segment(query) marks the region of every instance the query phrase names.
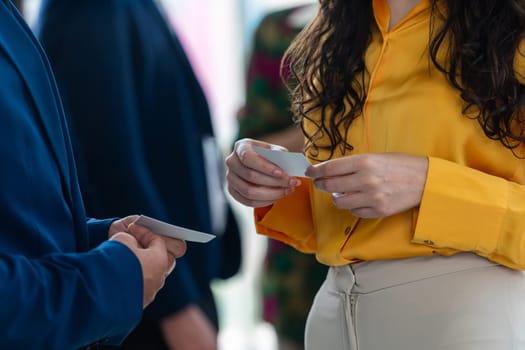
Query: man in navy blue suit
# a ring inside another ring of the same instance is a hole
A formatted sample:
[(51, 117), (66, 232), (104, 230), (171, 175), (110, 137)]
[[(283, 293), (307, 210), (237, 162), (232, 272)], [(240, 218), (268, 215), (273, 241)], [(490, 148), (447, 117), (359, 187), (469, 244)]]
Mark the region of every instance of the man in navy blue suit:
[(87, 219), (81, 197), (63, 110), (50, 68), (41, 47), (22, 18), (9, 0), (0, 0), (0, 167), (0, 295), (0, 347), (4, 349), (38, 349), (67, 350), (81, 348), (108, 338), (118, 341), (139, 322), (143, 307), (150, 303), (174, 265), (174, 259), (185, 253), (185, 242), (163, 238), (132, 223), (136, 216), (104, 220)]
[(218, 320), (210, 284), (213, 279), (229, 277), (237, 271), (240, 261), (240, 238), (233, 214), (226, 204), (220, 177), (222, 158), (214, 140), (214, 136), (208, 104), (178, 38), (164, 18), (162, 10), (153, 0), (45, 0), (35, 30), (50, 59), (64, 103), (72, 137), (87, 214), (96, 216), (117, 215), (131, 211), (145, 214), (188, 228), (216, 234), (217, 238), (205, 245), (188, 243), (187, 255), (177, 261), (177, 267), (155, 300), (146, 310), (141, 324), (124, 343), (124, 349), (162, 349), (193, 350), (216, 349)]
[(23, 7), (23, 1), (21, 0), (12, 0), (13, 6), (14, 4), (21, 13), (22, 13)]

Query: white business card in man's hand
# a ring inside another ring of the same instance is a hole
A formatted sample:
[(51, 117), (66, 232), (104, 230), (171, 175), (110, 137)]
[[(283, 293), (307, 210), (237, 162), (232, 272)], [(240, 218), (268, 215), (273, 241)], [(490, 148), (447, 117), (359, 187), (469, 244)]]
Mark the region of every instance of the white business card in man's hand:
[(259, 154), (273, 163), (279, 166), (285, 172), (290, 176), (305, 177), (305, 173), (307, 168), (311, 165), (306, 158), (302, 153), (290, 152), (274, 149), (270, 149), (264, 148), (257, 146), (252, 146), (253, 150)]
[(210, 234), (185, 228), (167, 223), (144, 215), (140, 215), (138, 219), (134, 223), (147, 228), (156, 233), (166, 236), (183, 240), (192, 242), (205, 243), (215, 238), (215, 235)]

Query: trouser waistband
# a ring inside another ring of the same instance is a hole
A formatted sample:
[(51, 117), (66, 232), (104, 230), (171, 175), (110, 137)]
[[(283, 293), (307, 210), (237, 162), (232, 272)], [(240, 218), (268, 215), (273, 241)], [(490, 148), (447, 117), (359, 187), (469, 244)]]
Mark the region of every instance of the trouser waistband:
[(430, 278), (470, 269), (493, 266), (497, 264), (472, 253), (459, 253), (452, 256), (441, 256), (439, 255), (399, 259), (368, 261), (330, 268), (327, 278), (335, 288), (339, 291), (347, 293), (367, 293), (401, 284), (408, 283), (426, 278)]

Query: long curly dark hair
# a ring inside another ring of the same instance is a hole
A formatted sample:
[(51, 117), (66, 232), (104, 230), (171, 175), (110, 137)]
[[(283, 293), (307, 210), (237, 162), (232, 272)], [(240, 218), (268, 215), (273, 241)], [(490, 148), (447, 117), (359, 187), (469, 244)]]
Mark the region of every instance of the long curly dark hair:
[[(487, 137), (498, 141), (513, 151), (525, 141), (525, 120), (520, 115), (525, 105), (525, 87), (518, 79), (514, 67), (514, 61), (525, 32), (525, 0), (441, 0), (437, 7), (438, 0), (432, 0), (429, 51), (431, 61), (447, 78), (453, 87), (457, 89), (465, 103), (463, 112), (472, 118), (476, 118)], [(288, 65), (282, 69), (288, 73), (285, 78), (291, 90), (293, 112), (298, 121), (307, 119), (316, 125), (316, 131), (309, 134), (302, 128), (308, 138), (307, 149), (315, 159), (320, 148), (329, 149), (329, 159), (337, 147), (342, 147), (344, 152), (353, 148), (346, 138), (347, 131), (352, 122), (362, 113), (366, 98), (364, 53), (371, 39), (373, 12), (371, 0), (320, 0), (318, 15), (298, 36), (288, 49), (283, 60)], [(308, 117), (312, 110), (320, 111), (321, 118), (314, 120)], [(438, 60), (438, 52), (447, 52), (446, 64)], [(319, 142), (328, 137), (329, 144)]]

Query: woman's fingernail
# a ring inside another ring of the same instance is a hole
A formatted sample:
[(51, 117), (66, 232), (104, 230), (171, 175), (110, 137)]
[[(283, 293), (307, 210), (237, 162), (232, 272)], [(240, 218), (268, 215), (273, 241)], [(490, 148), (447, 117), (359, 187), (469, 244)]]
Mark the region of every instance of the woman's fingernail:
[(300, 180), (296, 178), (292, 178), (289, 183), (290, 186), (295, 187), (299, 186), (301, 185), (301, 181)]

